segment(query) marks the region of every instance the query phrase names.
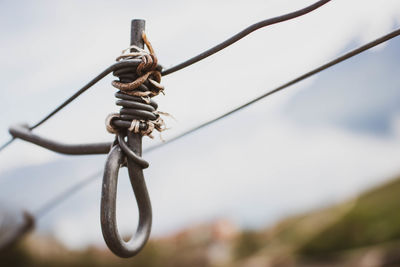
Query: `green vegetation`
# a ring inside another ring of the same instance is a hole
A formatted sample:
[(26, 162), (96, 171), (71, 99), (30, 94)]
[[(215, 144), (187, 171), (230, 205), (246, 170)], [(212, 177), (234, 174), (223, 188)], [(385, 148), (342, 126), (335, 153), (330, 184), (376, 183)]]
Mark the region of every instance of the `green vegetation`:
[(322, 231), (303, 245), (299, 250), (300, 254), (311, 255), (316, 255), (334, 253), (340, 251), (392, 241), (400, 239), (400, 179), (397, 179), (392, 182), (370, 191), (360, 196), (351, 210), (339, 220), (331, 226)]

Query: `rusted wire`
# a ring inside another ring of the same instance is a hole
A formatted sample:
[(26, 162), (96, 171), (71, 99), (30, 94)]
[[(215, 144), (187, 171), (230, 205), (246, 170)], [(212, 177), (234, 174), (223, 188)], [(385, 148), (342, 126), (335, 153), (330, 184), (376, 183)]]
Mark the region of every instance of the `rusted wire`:
[(157, 95), (164, 90), (164, 86), (160, 85), (161, 79), (161, 74), (157, 67), (158, 60), (152, 46), (145, 33), (146, 32), (142, 32), (142, 39), (149, 52), (143, 49), (133, 45), (122, 51), (122, 54), (115, 60), (120, 61), (135, 59), (140, 59), (141, 61), (135, 69), (131, 67), (123, 68), (113, 74), (120, 79), (112, 82), (113, 86), (120, 90), (115, 96), (121, 100), (117, 101), (117, 105), (122, 106), (119, 114), (112, 114), (106, 118), (106, 128), (111, 133), (118, 133), (122, 129), (128, 129), (129, 131), (153, 138), (152, 133), (154, 129), (160, 132), (166, 129), (164, 121), (157, 110), (157, 106), (155, 102), (151, 102), (150, 98)]
[[(131, 46), (127, 49), (123, 50), (121, 55), (116, 59), (117, 61), (136, 58), (141, 60), (141, 62), (136, 69), (136, 73), (139, 77), (131, 82), (118, 81), (116, 80), (112, 82), (112, 85), (118, 89), (129, 95), (142, 97), (146, 97), (148, 96), (152, 97), (157, 95), (164, 90), (164, 87), (160, 84), (161, 80), (161, 72), (157, 68), (158, 59), (157, 58), (154, 50), (144, 31), (142, 34), (142, 38), (145, 44), (149, 51), (149, 53), (141, 48), (135, 46)], [(135, 90), (142, 86), (146, 91)], [(149, 87), (143, 86), (147, 80)], [(126, 53), (132, 49), (136, 50), (136, 52), (132, 52)]]

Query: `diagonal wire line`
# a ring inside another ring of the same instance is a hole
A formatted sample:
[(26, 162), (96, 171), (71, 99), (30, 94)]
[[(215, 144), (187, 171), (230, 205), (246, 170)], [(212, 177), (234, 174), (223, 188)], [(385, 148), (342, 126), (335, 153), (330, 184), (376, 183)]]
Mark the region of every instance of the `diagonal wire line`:
[[(23, 236), (33, 230), (37, 220), (41, 218), (54, 209), (63, 202), (70, 197), (99, 178), (102, 172), (103, 171), (98, 171), (86, 177), (76, 184), (70, 187), (50, 200), (46, 202), (34, 212), (22, 211), (21, 217), (22, 216), (24, 220), (20, 222), (16, 221), (10, 222), (13, 224), (4, 230), (8, 232), (3, 233), (2, 239), (0, 239), (0, 252), (16, 243)], [(0, 219), (0, 233), (2, 224)]]
[[(28, 129), (32, 130), (38, 127), (44, 123), (65, 107), (90, 88), (110, 73), (116, 69), (119, 64), (116, 63), (107, 68), (90, 81), (70, 97), (61, 104), (58, 106), (46, 116)], [(14, 141), (17, 138), (13, 137), (12, 138), (0, 147), (0, 152), (4, 149)]]
[[(398, 29), (384, 36), (364, 45), (345, 54), (292, 80), (272, 90), (267, 92), (256, 98), (216, 118), (199, 125), (163, 143), (156, 145), (144, 150), (145, 153), (153, 151), (205, 127), (218, 121), (244, 108), (261, 100), (262, 99), (280, 91), (290, 86), (322, 71), (333, 66), (354, 56), (393, 38), (400, 35), (400, 29)], [(85, 178), (80, 182), (72, 186), (46, 203), (35, 212), (33, 217), (40, 218), (56, 207), (68, 198), (99, 178), (101, 171), (97, 171)], [(22, 229), (20, 234), (23, 234)]]
[[(399, 35), (400, 35), (400, 28), (394, 31), (373, 41), (351, 51), (339, 57), (296, 78), (272, 90), (267, 92), (260, 96), (216, 118), (206, 122), (200, 125), (182, 133), (171, 139), (157, 145), (144, 149), (143, 153), (149, 153), (192, 133), (218, 121), (262, 99), (280, 91), (294, 84), (312, 76), (324, 70), (350, 58), (391, 39)], [(66, 190), (66, 191), (56, 197), (37, 211), (39, 217), (45, 214), (70, 196), (89, 184), (100, 176), (101, 172), (97, 171), (84, 179), (79, 183)]]
[(314, 75), (339, 63), (348, 59), (365, 51), (389, 40), (400, 35), (400, 28), (390, 33), (375, 40), (357, 48), (333, 60), (310, 71), (301, 75), (296, 78), (285, 83), (280, 86), (257, 97), (227, 112), (213, 119), (201, 124), (170, 139), (163, 143), (150, 147), (143, 151), (149, 152), (159, 148), (169, 143), (173, 142), (198, 130), (216, 122), (235, 113), (263, 99), (297, 83)]
[(48, 201), (42, 206), (40, 208), (33, 212), (33, 216), (37, 218), (43, 217), (46, 214), (72, 195), (76, 193), (96, 180), (102, 175), (102, 171), (96, 171), (80, 181), (80, 182), (76, 184), (71, 186), (71, 187), (59, 194), (49, 201)]
[[(46, 116), (28, 129), (32, 130), (38, 127), (44, 123), (53, 116), (74, 100), (80, 95), (91, 87), (111, 72), (111, 67), (109, 67), (80, 89), (60, 105), (57, 107)], [(10, 140), (5, 143), (0, 147), (0, 152), (13, 142), (16, 138), (12, 137)]]
[(217, 45), (177, 65), (162, 71), (162, 75), (167, 75), (182, 69), (189, 66), (214, 54), (222, 50), (243, 38), (253, 32), (261, 28), (274, 24), (286, 21), (306, 14), (316, 9), (329, 2), (331, 0), (321, 0), (309, 6), (299, 10), (283, 15), (269, 19), (264, 20), (251, 25), (228, 39)]
[[(248, 35), (248, 34), (266, 26), (278, 23), (298, 17), (307, 14), (332, 0), (321, 0), (307, 7), (294, 12), (273, 18), (261, 21), (250, 26), (225, 41), (186, 61), (166, 70), (162, 71), (163, 76), (167, 75), (193, 64), (227, 47)], [(37, 123), (30, 127), (30, 131), (38, 127), (44, 123), (86, 91), (122, 64), (113, 64), (95, 77), (88, 83), (52, 111)], [(14, 142), (15, 138), (14, 136), (8, 141), (0, 146), (0, 151), (1, 151)]]
[(0, 151), (1, 151), (11, 144), (15, 139), (13, 136), (11, 139), (7, 141), (2, 145), (0, 147)]

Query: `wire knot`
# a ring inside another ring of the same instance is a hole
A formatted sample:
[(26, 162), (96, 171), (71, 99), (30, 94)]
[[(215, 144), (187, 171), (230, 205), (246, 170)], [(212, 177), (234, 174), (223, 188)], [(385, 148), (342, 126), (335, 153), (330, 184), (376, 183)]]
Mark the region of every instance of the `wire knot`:
[(158, 60), (155, 54), (154, 50), (145, 33), (143, 31), (142, 36), (145, 45), (148, 51), (139, 47), (133, 45), (122, 51), (122, 54), (116, 58), (116, 61), (130, 60), (135, 59), (140, 59), (140, 62), (134, 67), (125, 67), (114, 72), (119, 79), (112, 82), (113, 86), (120, 90), (116, 95), (118, 99), (116, 104), (122, 107), (119, 113), (110, 114), (106, 119), (106, 127), (107, 131), (113, 134), (118, 134), (123, 129), (139, 134), (153, 138), (152, 132), (156, 130), (160, 132), (167, 130), (164, 121), (160, 116), (168, 113), (161, 112), (157, 111), (157, 104), (151, 98), (157, 95), (165, 89), (161, 84), (161, 73), (159, 70)]
[(116, 61), (131, 59), (138, 59), (142, 60), (136, 69), (136, 74), (137, 76), (135, 80), (130, 82), (114, 81), (113, 80), (112, 85), (125, 93), (129, 95), (143, 97), (153, 97), (163, 92), (164, 88), (161, 84), (161, 72), (157, 68), (158, 60), (151, 44), (148, 40), (144, 31), (142, 37), (146, 47), (147, 47), (148, 51), (133, 45), (123, 50), (121, 55), (116, 58)]

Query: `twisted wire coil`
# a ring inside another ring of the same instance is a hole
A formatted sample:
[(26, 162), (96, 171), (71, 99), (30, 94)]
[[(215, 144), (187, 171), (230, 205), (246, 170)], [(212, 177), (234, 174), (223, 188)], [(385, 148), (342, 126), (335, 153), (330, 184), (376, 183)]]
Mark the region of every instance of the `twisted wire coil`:
[(109, 133), (116, 134), (116, 141), (127, 156), (131, 158), (143, 168), (147, 168), (149, 163), (137, 155), (129, 148), (125, 141), (126, 133), (128, 131), (153, 138), (152, 132), (155, 130), (161, 132), (165, 130), (165, 124), (160, 115), (165, 113), (157, 111), (158, 106), (156, 102), (150, 98), (164, 92), (164, 87), (160, 84), (161, 80), (160, 65), (151, 44), (148, 40), (146, 35), (143, 31), (142, 38), (149, 52), (136, 46), (132, 46), (122, 51), (121, 55), (117, 57), (116, 62), (122, 62), (134, 59), (140, 59), (140, 63), (136, 65), (125, 66), (117, 69), (112, 74), (119, 79), (113, 81), (112, 85), (119, 90), (115, 95), (117, 99), (116, 104), (121, 107), (118, 113), (111, 113), (106, 119), (106, 128)]

